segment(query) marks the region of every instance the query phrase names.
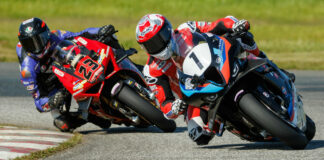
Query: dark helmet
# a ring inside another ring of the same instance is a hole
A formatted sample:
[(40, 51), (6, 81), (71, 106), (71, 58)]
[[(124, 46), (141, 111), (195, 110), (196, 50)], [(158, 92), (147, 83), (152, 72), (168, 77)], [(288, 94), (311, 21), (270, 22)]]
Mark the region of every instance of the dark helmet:
[(49, 40), (50, 35), (50, 31), (45, 22), (38, 18), (31, 18), (22, 22), (19, 28), (18, 38), (23, 48), (28, 52), (30, 52), (39, 58), (41, 58), (40, 56), (43, 52)]

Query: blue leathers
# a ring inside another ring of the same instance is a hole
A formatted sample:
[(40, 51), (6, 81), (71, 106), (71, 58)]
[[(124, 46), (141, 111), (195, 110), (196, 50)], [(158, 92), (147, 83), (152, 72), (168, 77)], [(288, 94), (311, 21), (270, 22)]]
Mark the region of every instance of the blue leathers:
[(51, 32), (49, 42), (50, 40), (50, 44), (47, 55), (45, 55), (49, 57), (40, 59), (33, 54), (26, 52), (22, 47), (20, 43), (17, 44), (16, 50), (18, 57), (20, 65), (20, 73), (21, 71), (20, 77), (23, 84), (32, 95), (34, 99), (36, 107), (39, 112), (46, 112), (51, 110), (48, 104), (49, 97), (53, 95), (58, 91), (57, 87), (55, 83), (55, 78), (51, 72), (49, 65), (52, 62), (53, 58), (51, 55), (52, 52), (58, 43), (66, 39), (71, 39), (76, 36), (81, 36), (92, 39), (96, 38), (98, 32), (100, 28), (88, 28), (80, 32), (76, 33), (66, 31), (58, 30)]

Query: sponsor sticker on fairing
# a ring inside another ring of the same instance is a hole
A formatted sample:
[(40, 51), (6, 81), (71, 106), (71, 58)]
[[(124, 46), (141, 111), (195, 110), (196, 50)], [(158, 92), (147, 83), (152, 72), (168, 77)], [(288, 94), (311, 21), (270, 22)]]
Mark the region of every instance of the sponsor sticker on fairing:
[(81, 82), (76, 84), (73, 88), (73, 91), (83, 88), (85, 83), (88, 81), (86, 80), (85, 80), (81, 81)]
[(64, 77), (64, 73), (61, 71), (57, 69), (55, 69), (54, 72), (56, 74), (60, 76), (60, 77)]
[(77, 39), (81, 44), (86, 45), (87, 45), (87, 41), (80, 37)]

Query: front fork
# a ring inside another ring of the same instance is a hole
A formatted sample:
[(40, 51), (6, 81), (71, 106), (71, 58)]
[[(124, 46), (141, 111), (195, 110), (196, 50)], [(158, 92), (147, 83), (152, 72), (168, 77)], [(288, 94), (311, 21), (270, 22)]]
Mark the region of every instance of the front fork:
[[(215, 131), (215, 126), (216, 125), (218, 124), (215, 124), (217, 118), (217, 111), (219, 107), (219, 105), (221, 101), (222, 97), (219, 97), (216, 99), (216, 103), (209, 103), (208, 107), (210, 108), (209, 112), (208, 113), (208, 117), (209, 121), (208, 124), (208, 128), (213, 134), (214, 130), (216, 135), (220, 137), (222, 136), (224, 131), (225, 131), (224, 126), (225, 126), (223, 122), (220, 123), (218, 127), (218, 128), (219, 129)], [(212, 99), (211, 101), (213, 101)]]
[(137, 82), (130, 79), (126, 79), (128, 80), (124, 80), (124, 83), (129, 85), (129, 86), (133, 88), (139, 93), (143, 95), (147, 98), (151, 100), (152, 101), (156, 100), (155, 99), (155, 95), (154, 93), (149, 91), (149, 90), (142, 86), (138, 83)]

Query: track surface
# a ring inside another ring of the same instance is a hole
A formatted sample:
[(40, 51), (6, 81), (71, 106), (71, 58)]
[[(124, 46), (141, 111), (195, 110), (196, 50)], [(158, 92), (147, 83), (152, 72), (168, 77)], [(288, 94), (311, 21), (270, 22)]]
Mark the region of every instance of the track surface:
[[(216, 137), (206, 146), (198, 146), (189, 139), (187, 133), (186, 126), (181, 116), (176, 120), (178, 127), (175, 133), (161, 133), (156, 127), (150, 127), (146, 129), (138, 129), (129, 127), (113, 125), (108, 131), (104, 131), (91, 124), (88, 124), (76, 130), (84, 135), (83, 142), (75, 147), (47, 158), (48, 160), (65, 159), (73, 160), (88, 159), (173, 159), (228, 159), (253, 160), (304, 159), (324, 160), (324, 127), (323, 123), (324, 107), (324, 71), (293, 71), (297, 76), (296, 84), (302, 95), (306, 113), (315, 121), (317, 129), (317, 133), (305, 150), (292, 150), (279, 142), (273, 143), (255, 143), (242, 140), (226, 131), (222, 137)], [(13, 124), (28, 127), (43, 129), (56, 130), (52, 125), (52, 120), (51, 115), (47, 113), (41, 114), (36, 111), (32, 98), (28, 94), (18, 79), (19, 76), (18, 65), (14, 63), (0, 63), (0, 124)]]

